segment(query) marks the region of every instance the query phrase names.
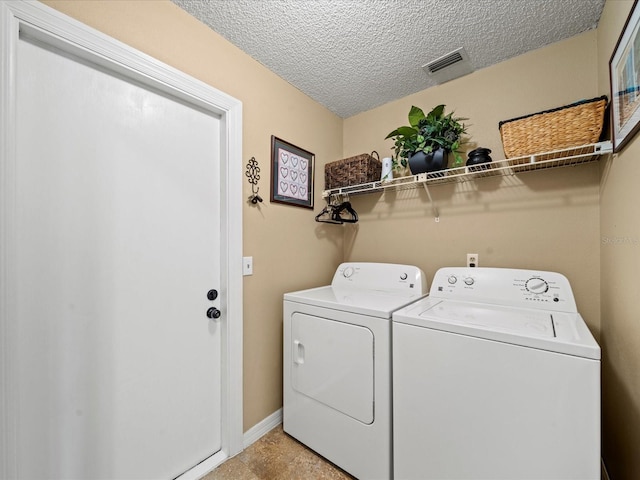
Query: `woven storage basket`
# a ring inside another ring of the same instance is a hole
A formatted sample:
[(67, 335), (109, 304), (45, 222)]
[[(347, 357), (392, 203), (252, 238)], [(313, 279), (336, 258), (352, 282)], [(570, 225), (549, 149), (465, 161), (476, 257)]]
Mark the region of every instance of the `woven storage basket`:
[(544, 111), (513, 119), (499, 122), (499, 127), (506, 158), (530, 155), (594, 143), (599, 141), (603, 128), (604, 115), (607, 104), (607, 96), (582, 101), (555, 109)]
[[(377, 152), (374, 151), (370, 154), (362, 154), (337, 161), (329, 163), (325, 165), (325, 190), (360, 184), (367, 183), (380, 180), (382, 166)], [(371, 155), (375, 155), (379, 158), (375, 158)]]

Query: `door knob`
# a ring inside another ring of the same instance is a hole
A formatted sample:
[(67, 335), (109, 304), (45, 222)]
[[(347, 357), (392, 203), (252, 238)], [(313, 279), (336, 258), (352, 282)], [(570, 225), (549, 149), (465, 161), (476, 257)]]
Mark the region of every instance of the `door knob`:
[(207, 317), (211, 319), (216, 319), (220, 317), (221, 315), (221, 311), (214, 307), (212, 307), (207, 310)]
[(207, 294), (207, 298), (210, 300), (215, 300), (218, 296), (218, 291), (215, 289), (210, 289)]

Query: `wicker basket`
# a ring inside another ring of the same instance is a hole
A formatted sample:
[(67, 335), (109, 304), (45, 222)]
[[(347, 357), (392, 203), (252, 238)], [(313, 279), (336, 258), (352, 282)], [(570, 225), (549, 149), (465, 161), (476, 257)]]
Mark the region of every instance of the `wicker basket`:
[(499, 128), (506, 158), (530, 155), (594, 143), (599, 141), (603, 129), (604, 115), (607, 104), (607, 96), (582, 101), (558, 108), (504, 121), (499, 122)]
[[(325, 167), (325, 190), (360, 184), (367, 183), (380, 180), (382, 166), (377, 152), (374, 151), (370, 154), (362, 154), (326, 164)], [(374, 155), (379, 158), (371, 156)]]

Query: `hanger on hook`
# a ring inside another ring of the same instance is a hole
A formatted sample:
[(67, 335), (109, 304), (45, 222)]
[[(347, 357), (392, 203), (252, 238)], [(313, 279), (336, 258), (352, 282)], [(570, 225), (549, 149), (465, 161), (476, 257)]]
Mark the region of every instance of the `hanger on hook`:
[[(327, 204), (319, 214), (315, 218), (316, 222), (336, 224), (353, 223), (358, 223), (358, 216), (356, 212), (349, 201), (344, 201), (338, 204)], [(346, 212), (347, 216), (342, 212)]]
[[(349, 201), (346, 201), (334, 207), (334, 212), (333, 214), (335, 219), (340, 219), (341, 222), (346, 223), (358, 223), (358, 217), (357, 213), (353, 208)], [(350, 215), (345, 218), (343, 211)]]
[(337, 224), (342, 224), (343, 222), (339, 219), (335, 220), (333, 212), (333, 205), (327, 204), (319, 214), (315, 218), (316, 222), (324, 223)]

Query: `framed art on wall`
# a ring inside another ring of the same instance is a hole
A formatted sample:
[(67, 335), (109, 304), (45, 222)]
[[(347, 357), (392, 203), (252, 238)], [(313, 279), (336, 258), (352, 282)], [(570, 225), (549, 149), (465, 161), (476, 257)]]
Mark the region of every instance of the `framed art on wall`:
[(281, 203), (313, 209), (314, 205), (314, 154), (274, 136), (271, 136), (271, 202)]
[(624, 26), (609, 63), (609, 67), (612, 105), (611, 110), (612, 139), (614, 152), (619, 152), (640, 129), (640, 37), (639, 33), (640, 21), (640, 9), (636, 0)]

